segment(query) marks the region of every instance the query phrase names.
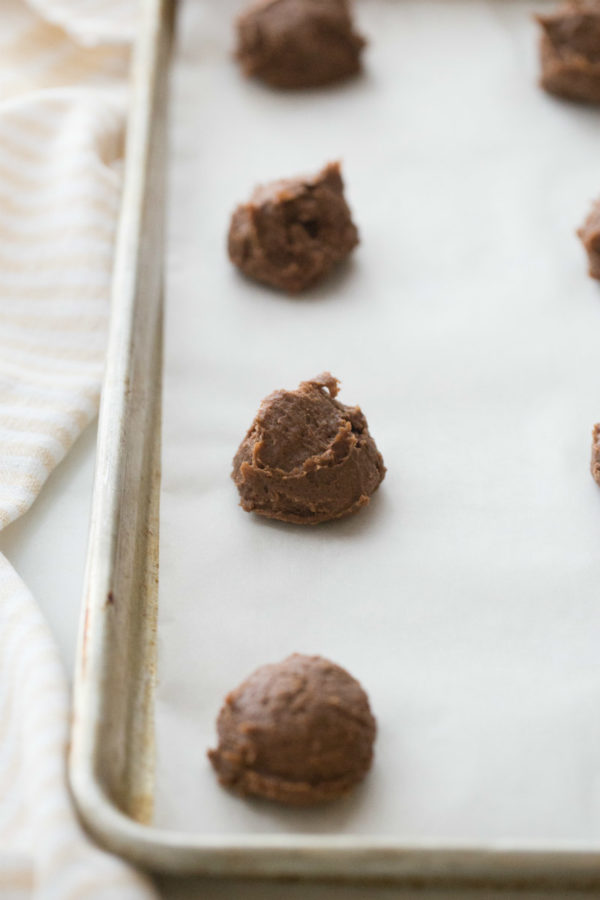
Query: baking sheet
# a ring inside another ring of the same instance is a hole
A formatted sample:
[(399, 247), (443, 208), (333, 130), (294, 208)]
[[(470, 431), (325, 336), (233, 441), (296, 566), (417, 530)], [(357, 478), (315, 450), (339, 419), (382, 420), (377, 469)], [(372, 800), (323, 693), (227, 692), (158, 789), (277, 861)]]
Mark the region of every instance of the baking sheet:
[[(232, 16), (240, 3), (182, 0), (173, 72), (162, 484), (156, 825), (203, 833), (348, 833), (446, 841), (593, 842), (600, 834), (600, 553), (600, 493), (588, 474), (591, 424), (600, 417), (600, 291), (585, 275), (585, 257), (574, 234), (599, 186), (600, 113), (547, 98), (537, 88), (536, 30), (530, 14), (539, 4), (509, 0), (369, 0), (357, 3), (357, 21), (369, 40), (364, 78), (333, 88), (296, 94), (278, 93), (243, 79), (230, 57)], [(295, 651), (323, 654), (348, 668), (366, 686), (379, 724), (375, 765), (365, 784), (349, 799), (327, 807), (301, 811), (237, 799), (219, 787), (204, 753), (214, 742), (214, 721), (224, 695), (256, 667)], [(327, 368), (342, 380), (341, 401), (361, 404), (389, 471), (370, 507), (355, 518), (309, 529), (268, 522), (242, 512), (229, 476), (231, 459), (262, 398), (274, 388), (291, 388)], [(308, 294), (292, 299), (243, 280), (229, 264), (224, 247), (230, 212), (260, 181), (312, 170), (341, 157), (349, 201), (363, 241), (350, 264)]]

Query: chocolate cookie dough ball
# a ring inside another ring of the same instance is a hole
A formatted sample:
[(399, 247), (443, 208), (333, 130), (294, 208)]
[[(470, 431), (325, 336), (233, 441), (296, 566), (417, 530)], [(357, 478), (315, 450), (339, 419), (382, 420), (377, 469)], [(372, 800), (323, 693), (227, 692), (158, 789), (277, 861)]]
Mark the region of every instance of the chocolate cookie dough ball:
[(277, 181), (257, 188), (248, 203), (238, 207), (232, 217), (228, 239), (229, 258), (246, 276), (291, 293), (299, 292), (323, 278), (333, 267), (347, 256), (358, 243), (358, 232), (352, 221), (350, 210), (344, 198), (344, 187), (339, 164), (328, 164), (323, 171), (311, 178), (294, 178)]
[(358, 682), (341, 667), (321, 657), (294, 654), (280, 663), (262, 666), (227, 697), (217, 720), (218, 748), (207, 753), (221, 783), (244, 795), (255, 795), (292, 805), (311, 805), (336, 799), (346, 794), (363, 779), (371, 765), (376, 726), (366, 694)]
[(542, 27), (540, 50), (541, 56), (541, 85), (548, 92), (568, 99), (596, 104), (600, 103), (600, 0), (573, 0), (554, 12), (537, 16), (538, 21)]
[(367, 422), (359, 407), (346, 406), (335, 399), (338, 392), (338, 381), (327, 372), (300, 385), (296, 391), (277, 390), (263, 400), (257, 415), (235, 455), (232, 476), (240, 495), (242, 508), (267, 517), (298, 524), (316, 524), (354, 513), (366, 505), (386, 474), (383, 460), (369, 432)]
[(591, 466), (591, 471), (594, 479), (600, 486), (600, 424), (596, 424), (593, 429), (592, 455)]
[(283, 88), (309, 88), (345, 79), (357, 73), (361, 68), (360, 55), (366, 41), (354, 31), (348, 0), (260, 0), (245, 11), (237, 20), (237, 43), (236, 56), (247, 76), (256, 76), (272, 86)]
[(594, 203), (590, 213), (583, 225), (577, 232), (587, 252), (589, 261), (589, 275), (596, 279), (600, 279), (600, 199)]

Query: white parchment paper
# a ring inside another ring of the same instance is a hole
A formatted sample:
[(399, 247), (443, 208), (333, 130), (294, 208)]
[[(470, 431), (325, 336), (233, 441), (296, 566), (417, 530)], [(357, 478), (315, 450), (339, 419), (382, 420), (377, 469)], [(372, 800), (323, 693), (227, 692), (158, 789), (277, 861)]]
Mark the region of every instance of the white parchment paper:
[[(590, 428), (600, 416), (600, 290), (586, 275), (586, 259), (574, 232), (600, 188), (600, 112), (552, 100), (538, 90), (534, 4), (515, 0), (365, 0), (357, 6), (358, 22), (370, 41), (364, 77), (340, 87), (296, 94), (278, 93), (243, 79), (231, 58), (231, 20), (239, 3), (182, 0), (173, 77), (162, 498), (156, 823), (201, 832), (338, 832), (449, 840), (594, 840), (600, 836), (600, 492), (589, 475)], [(344, 665), (364, 683), (379, 723), (375, 769), (353, 798), (326, 808), (299, 812), (237, 799), (219, 787), (204, 753), (214, 742), (214, 722), (225, 693), (261, 664), (294, 652), (320, 653)], [(361, 404), (389, 470), (370, 507), (355, 518), (311, 529), (270, 523), (243, 512), (229, 476), (232, 456), (266, 393), (292, 387), (326, 368), (342, 380), (341, 401)], [(259, 181), (310, 171), (342, 158), (349, 200), (363, 240), (351, 263), (310, 293), (295, 300), (243, 280), (227, 261), (225, 239), (230, 213)]]

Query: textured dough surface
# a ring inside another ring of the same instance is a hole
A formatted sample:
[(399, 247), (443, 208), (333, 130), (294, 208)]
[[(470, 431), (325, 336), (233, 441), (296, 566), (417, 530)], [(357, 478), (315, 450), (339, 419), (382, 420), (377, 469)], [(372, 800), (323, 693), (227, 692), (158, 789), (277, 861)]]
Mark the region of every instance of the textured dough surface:
[(303, 382), (296, 391), (275, 391), (264, 400), (234, 459), (232, 477), (238, 488), (243, 509), (268, 517), (299, 524), (315, 524), (356, 512), (367, 503), (385, 475), (383, 460), (369, 432), (367, 422), (360, 408), (346, 406), (337, 400), (338, 381), (327, 372), (309, 381)]
[(600, 485), (600, 423), (594, 426), (593, 431), (592, 454), (591, 467), (591, 471), (595, 481)]
[(600, 103), (600, 0), (574, 0), (554, 12), (536, 17), (542, 28), (540, 49), (541, 59), (541, 86), (549, 92), (568, 99), (596, 104)]
[(593, 205), (589, 215), (578, 233), (587, 252), (589, 263), (589, 275), (596, 279), (600, 279), (600, 200), (597, 200)]
[(346, 794), (364, 777), (371, 765), (376, 726), (366, 694), (359, 683), (341, 667), (321, 657), (293, 654), (281, 663), (262, 666), (227, 696), (217, 720), (218, 748), (208, 754), (221, 783), (241, 793), (260, 796), (287, 804), (310, 805), (338, 798)]
[(361, 67), (360, 55), (365, 43), (364, 39), (354, 31), (348, 0), (260, 0), (244, 12), (237, 20), (237, 43), (236, 56), (247, 76), (254, 76), (273, 86), (281, 88), (310, 88), (342, 80), (358, 73)]
[(331, 163), (314, 177), (282, 179), (256, 188), (249, 202), (237, 207), (232, 216), (228, 239), (229, 258), (246, 276), (284, 291), (296, 293), (310, 286), (325, 276), (334, 266), (345, 258), (358, 243), (358, 233), (344, 197), (344, 187), (339, 164)]

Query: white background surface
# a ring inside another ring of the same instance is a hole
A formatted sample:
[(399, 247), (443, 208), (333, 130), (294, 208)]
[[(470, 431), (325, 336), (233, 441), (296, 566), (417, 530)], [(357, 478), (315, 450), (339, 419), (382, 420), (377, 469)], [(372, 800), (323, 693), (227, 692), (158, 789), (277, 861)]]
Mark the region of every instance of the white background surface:
[[(600, 186), (598, 160), (599, 113), (555, 101), (538, 90), (534, 3), (500, 0), (370, 0), (358, 5), (360, 24), (371, 40), (365, 78), (320, 92), (282, 94), (243, 80), (229, 58), (233, 4), (190, 1), (181, 5), (179, 56), (174, 68), (171, 194), (167, 302), (159, 650), (157, 823), (206, 832), (347, 832), (452, 841), (596, 841), (600, 835), (600, 664), (599, 656), (600, 495), (589, 474), (590, 427), (600, 414), (598, 360), (600, 297), (574, 233)], [(380, 726), (374, 770), (364, 786), (345, 802), (306, 812), (237, 799), (220, 788), (205, 757), (222, 697), (255, 667), (297, 651), (323, 654), (347, 667), (367, 688)], [(240, 511), (229, 475), (231, 459), (262, 398), (274, 388), (289, 387), (327, 368), (342, 380), (341, 400), (362, 405), (389, 472), (370, 507), (357, 517), (312, 529), (267, 522)], [(292, 299), (241, 279), (226, 259), (224, 244), (231, 209), (260, 181), (313, 169), (342, 156), (348, 194), (363, 240), (351, 263), (308, 295)]]

